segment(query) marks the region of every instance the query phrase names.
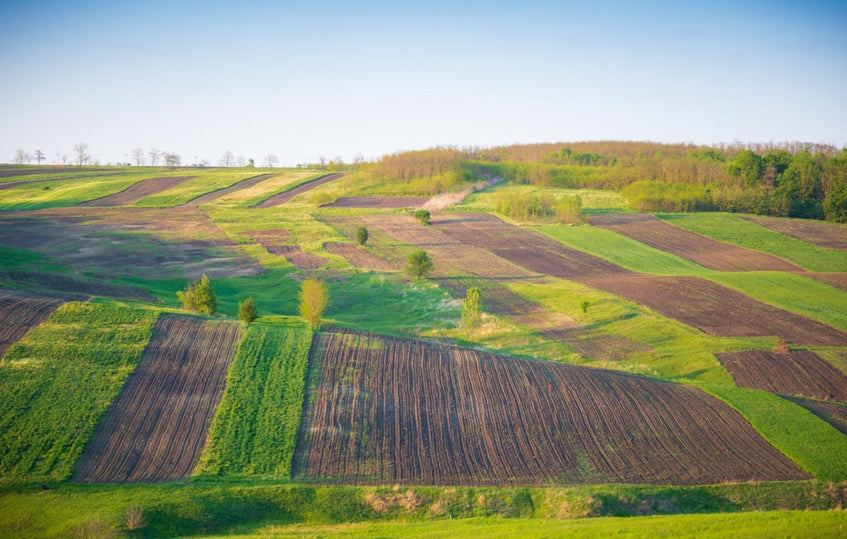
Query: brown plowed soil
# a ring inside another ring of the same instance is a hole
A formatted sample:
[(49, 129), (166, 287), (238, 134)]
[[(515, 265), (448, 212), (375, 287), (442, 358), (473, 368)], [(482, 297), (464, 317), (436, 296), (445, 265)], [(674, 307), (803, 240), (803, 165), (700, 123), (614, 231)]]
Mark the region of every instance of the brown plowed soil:
[(241, 181), (229, 187), (208, 193), (200, 196), (186, 203), (182, 206), (194, 207), (198, 207), (216, 200), (234, 192), (252, 187), (259, 183), (276, 175), (277, 174), (264, 174), (252, 177)]
[(357, 483), (514, 486), (602, 483), (709, 484), (736, 481), (805, 479), (809, 476), (766, 442), (744, 419), (727, 405), (695, 388), (602, 370), (497, 356), (475, 350), (355, 333), (325, 333), (317, 336), (312, 349), (311, 365), (316, 369), (316, 386), (304, 414), (293, 467), (294, 477)]
[(201, 452), (211, 420), (225, 385), (227, 370), (233, 358), (240, 335), (240, 324), (232, 322), (208, 321), (198, 318), (164, 314), (157, 321), (152, 339), (135, 371), (95, 432), (76, 469), (74, 477), (75, 481), (95, 483), (155, 482), (181, 479), (191, 473)]
[(32, 328), (38, 325), (49, 317), (52, 312), (62, 304), (64, 300), (36, 294), (5, 289), (0, 289), (0, 360), (4, 355), (9, 347), (19, 340)]
[(404, 197), (382, 196), (364, 196), (360, 197), (342, 197), (332, 203), (327, 204), (322, 207), (356, 208), (389, 209), (417, 208), (429, 201), (429, 197)]
[(847, 250), (847, 225), (813, 220), (776, 218), (770, 217), (759, 217), (747, 216), (746, 219), (762, 226), (807, 242), (830, 248), (841, 250)]
[(357, 268), (373, 271), (393, 271), (399, 269), (384, 259), (362, 247), (351, 243), (328, 243), (324, 246), (328, 252), (334, 254), (344, 257), (351, 265)]
[(146, 197), (174, 187), (185, 181), (193, 178), (195, 176), (184, 176), (182, 177), (165, 177), (142, 180), (134, 184), (125, 190), (118, 193), (79, 204), (79, 206), (88, 207), (100, 207), (123, 206), (130, 205)]
[(655, 248), (690, 260), (705, 267), (721, 271), (803, 271), (800, 267), (780, 258), (760, 252), (717, 241), (702, 235), (674, 226), (651, 215), (641, 214), (607, 214), (591, 216), (591, 224), (626, 236)]
[(656, 276), (638, 275), (625, 278), (586, 280), (587, 284), (646, 306), (661, 314), (697, 328), (706, 333), (719, 336), (778, 336), (791, 343), (805, 345), (847, 346), (847, 334), (820, 322), (757, 301), (742, 293), (701, 278), (681, 276)]
[(844, 434), (847, 435), (847, 405), (829, 402), (824, 402), (792, 396), (783, 396), (788, 400), (803, 407), (830, 424)]
[(811, 351), (746, 351), (715, 354), (730, 373), (737, 385), (787, 395), (799, 395), (822, 399), (847, 402), (847, 377), (834, 367)]
[(311, 190), (319, 186), (341, 178), (346, 174), (340, 173), (335, 173), (326, 175), (299, 185), (284, 192), (274, 195), (255, 205), (251, 208), (260, 209), (274, 207), (285, 203), (298, 195)]
[(285, 230), (263, 230), (259, 231), (253, 231), (244, 233), (252, 237), (270, 253), (274, 255), (283, 257), (299, 269), (316, 269), (322, 266), (328, 262), (326, 258), (310, 253), (303, 252), (298, 245), (290, 245), (283, 243), (288, 240), (289, 233)]
[(814, 279), (829, 285), (843, 290), (847, 290), (847, 273), (830, 273), (810, 272), (808, 273), (802, 273), (801, 275)]
[(72, 294), (81, 294), (85, 296), (103, 296), (124, 299), (135, 299), (152, 302), (158, 302), (157, 298), (147, 291), (137, 287), (122, 285), (115, 285), (101, 281), (87, 281), (50, 273), (13, 270), (0, 270), (0, 281), (12, 282), (27, 287)]

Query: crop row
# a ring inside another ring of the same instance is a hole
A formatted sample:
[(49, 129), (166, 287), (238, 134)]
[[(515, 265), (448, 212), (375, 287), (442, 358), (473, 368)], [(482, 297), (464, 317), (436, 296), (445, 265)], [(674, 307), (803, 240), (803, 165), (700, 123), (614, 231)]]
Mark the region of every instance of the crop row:
[(63, 300), (22, 292), (0, 289), (0, 341), (0, 358), (2, 358), (7, 349), (16, 342), (31, 329), (47, 319), (56, 308), (63, 303)]

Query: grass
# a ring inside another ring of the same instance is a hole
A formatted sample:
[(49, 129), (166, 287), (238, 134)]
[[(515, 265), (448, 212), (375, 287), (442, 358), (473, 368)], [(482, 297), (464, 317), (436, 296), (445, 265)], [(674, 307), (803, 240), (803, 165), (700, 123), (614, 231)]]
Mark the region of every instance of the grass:
[(0, 366), (0, 477), (33, 480), (42, 479), (65, 479), (71, 475), (72, 468), (92, 433), (97, 422), (134, 368), (150, 336), (157, 313), (116, 303), (68, 303), (56, 310), (47, 321), (30, 331), (24, 338), (9, 349)]
[[(796, 533), (844, 529), (845, 512), (827, 512), (842, 502), (841, 484), (812, 482), (756, 483), (694, 487), (611, 485), (551, 488), (379, 487), (240, 484), (80, 485), (67, 483), (42, 492), (36, 485), (10, 487), (0, 490), (0, 536), (69, 537), (86, 530), (104, 530), (115, 533), (126, 532), (127, 509), (141, 510), (146, 526), (137, 532), (149, 537), (260, 535), (291, 533), (297, 535), (401, 536), (434, 533), (461, 536), (476, 530), (483, 534), (506, 532), (522, 537), (531, 532), (542, 536), (580, 529), (602, 536), (612, 532), (633, 530), (652, 537), (666, 528), (671, 536), (700, 534), (707, 530), (777, 530), (779, 535), (796, 528)], [(793, 513), (784, 510), (814, 509)]]
[(261, 174), (257, 171), (247, 171), (241, 170), (237, 172), (229, 170), (211, 170), (193, 169), (188, 171), (180, 170), (171, 174), (161, 174), (165, 176), (197, 176), (191, 179), (187, 180), (172, 188), (143, 198), (132, 205), (139, 207), (171, 207), (184, 204), (204, 194), (226, 188), (240, 181)]
[(843, 331), (847, 331), (847, 292), (801, 275), (778, 272), (745, 272), (741, 273), (713, 273), (706, 277), (727, 287), (733, 288), (749, 296), (764, 302), (829, 324)]
[(215, 201), (215, 206), (246, 209), (261, 202), (273, 195), (287, 191), (297, 186), (325, 175), (327, 172), (319, 172), (314, 170), (302, 169), (274, 169), (275, 176), (264, 181), (250, 188), (234, 192)]
[(555, 198), (570, 196), (579, 196), (581, 200), (583, 213), (622, 213), (631, 211), (622, 195), (618, 192), (605, 190), (585, 189), (542, 188), (530, 185), (501, 184), (471, 195), (456, 209), (464, 211), (496, 212), (499, 198), (505, 196), (519, 196), (531, 194), (547, 194)]
[(304, 398), (305, 379), (311, 342), (311, 333), (301, 321), (289, 325), (254, 323), (247, 328), (227, 377), (227, 384), (209, 435), (209, 441), (198, 467), (199, 473), (217, 475), (232, 474), (289, 477)]
[(126, 170), (125, 172), (107, 176), (97, 177), (98, 172), (90, 173), (91, 176), (81, 176), (45, 183), (35, 183), (16, 187), (6, 190), (0, 191), (0, 210), (9, 211), (37, 210), (47, 208), (72, 206), (87, 201), (99, 198), (120, 192), (141, 180), (161, 176), (161, 172)]
[(817, 479), (831, 481), (847, 481), (847, 437), (826, 422), (802, 407), (765, 391), (738, 388), (733, 386), (713, 386), (709, 385), (702, 388), (725, 401), (749, 421), (765, 439)]
[(639, 273), (665, 275), (699, 275), (714, 272), (695, 263), (664, 251), (654, 248), (615, 232), (588, 225), (570, 226), (549, 225), (534, 227), (533, 229), (568, 246), (594, 255)]
[(717, 213), (691, 213), (689, 214), (661, 214), (659, 217), (675, 225), (707, 236), (717, 240), (768, 253), (789, 260), (810, 271), (829, 272), (847, 272), (847, 251), (826, 248), (802, 241), (781, 233), (773, 231), (744, 219), (739, 214)]

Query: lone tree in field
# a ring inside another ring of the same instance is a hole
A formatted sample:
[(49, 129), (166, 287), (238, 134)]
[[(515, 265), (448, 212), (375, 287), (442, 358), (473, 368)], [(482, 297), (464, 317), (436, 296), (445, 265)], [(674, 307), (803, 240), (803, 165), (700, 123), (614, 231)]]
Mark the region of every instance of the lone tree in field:
[(185, 309), (204, 314), (214, 314), (217, 306), (216, 297), (210, 281), (207, 275), (204, 273), (199, 283), (189, 283), (184, 291), (177, 291), (177, 297)]
[(238, 318), (245, 323), (249, 324), (257, 319), (258, 313), (255, 303), (252, 297), (249, 297), (238, 304)]
[(433, 270), (434, 266), (432, 261), (427, 252), (420, 250), (415, 250), (407, 256), (407, 271), (413, 276), (418, 279), (420, 279), (425, 275)]
[(462, 300), (462, 327), (469, 331), (477, 327), (481, 324), (482, 316), (482, 309), (483, 303), (480, 287), (470, 287), (467, 291), (466, 298)]
[(329, 296), (327, 287), (321, 280), (310, 278), (304, 280), (301, 284), (301, 288), (298, 296), (299, 302), (299, 313), (312, 329), (319, 327), (322, 321), (323, 312), (329, 302)]
[(422, 225), (426, 226), (429, 225), (430, 219), (431, 219), (431, 215), (429, 211), (424, 209), (421, 209), (414, 212), (414, 217), (420, 221)]
[(359, 246), (364, 246), (366, 243), (369, 237), (368, 229), (364, 226), (360, 226), (356, 232), (356, 239)]

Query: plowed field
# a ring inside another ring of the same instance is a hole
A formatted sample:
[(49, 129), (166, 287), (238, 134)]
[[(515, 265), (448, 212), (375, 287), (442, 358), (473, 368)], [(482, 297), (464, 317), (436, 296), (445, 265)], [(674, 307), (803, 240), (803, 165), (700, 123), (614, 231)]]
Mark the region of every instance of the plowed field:
[(847, 377), (827, 362), (811, 351), (746, 351), (715, 354), (733, 377), (737, 385), (787, 395), (801, 395), (816, 398), (847, 402)]
[(807, 242), (839, 250), (847, 250), (847, 225), (802, 219), (791, 219), (760, 217), (745, 217), (751, 221), (765, 227)]
[(104, 419), (98, 426), (76, 469), (75, 480), (83, 482), (154, 482), (180, 479), (189, 474), (195, 465), (205, 441), (206, 434), (224, 387), (226, 375), (240, 335), (240, 324), (230, 322), (208, 321), (198, 318), (164, 314), (155, 325), (153, 337), (138, 366)]
[(298, 195), (311, 190), (319, 186), (341, 178), (345, 175), (341, 173), (326, 175), (299, 185), (287, 191), (274, 195), (251, 207), (253, 208), (260, 209), (274, 207), (285, 203)]
[(208, 193), (198, 197), (184, 204), (184, 206), (195, 207), (212, 202), (233, 192), (252, 187), (261, 182), (274, 176), (274, 174), (262, 174), (241, 181), (229, 187)]
[(176, 186), (183, 182), (193, 178), (193, 176), (185, 176), (181, 177), (168, 177), (154, 178), (140, 181), (134, 184), (124, 191), (80, 204), (80, 206), (95, 207), (121, 206), (130, 205), (146, 197)]
[(355, 208), (386, 209), (417, 208), (429, 201), (429, 197), (404, 197), (382, 196), (366, 196), (362, 197), (341, 197), (332, 203), (324, 205), (324, 207)]
[(803, 275), (840, 289), (847, 290), (847, 273), (823, 273), (817, 272), (813, 273), (804, 273)]
[(125, 299), (138, 299), (144, 301), (155, 302), (159, 300), (146, 290), (137, 287), (122, 285), (115, 285), (105, 282), (86, 281), (49, 273), (11, 270), (6, 271), (0, 270), (0, 280), (5, 280), (32, 287), (36, 287), (41, 290), (50, 290), (62, 293), (103, 296)]
[(304, 416), (294, 467), (296, 476), (355, 482), (492, 485), (537, 485), (615, 482), (666, 484), (697, 484), (754, 480), (800, 479), (808, 476), (766, 442), (733, 409), (698, 389), (614, 372), (503, 357), (467, 349), (354, 333), (321, 333), (312, 347), (312, 364), (317, 370), (317, 384)]
[(9, 347), (16, 342), (31, 329), (47, 319), (52, 312), (63, 303), (63, 300), (24, 292), (0, 289), (0, 360)]
[(271, 254), (285, 258), (293, 265), (300, 269), (316, 269), (327, 263), (327, 259), (323, 257), (310, 253), (303, 252), (298, 245), (289, 245), (284, 243), (288, 238), (288, 232), (285, 230), (264, 230), (248, 232), (246, 234), (251, 236)]
[(797, 397), (784, 397), (787, 399), (805, 408), (817, 416), (829, 423), (843, 434), (847, 435), (847, 405), (830, 402), (825, 402)]
[(721, 271), (802, 271), (802, 268), (782, 259), (760, 252), (717, 241), (707, 237), (672, 225), (651, 215), (637, 214), (608, 214), (591, 216), (591, 224), (624, 235), (655, 248), (690, 260), (705, 267)]
[(398, 269), (388, 261), (355, 244), (347, 243), (327, 243), (325, 246), (328, 252), (344, 257), (352, 266), (362, 269), (376, 271), (390, 271)]

